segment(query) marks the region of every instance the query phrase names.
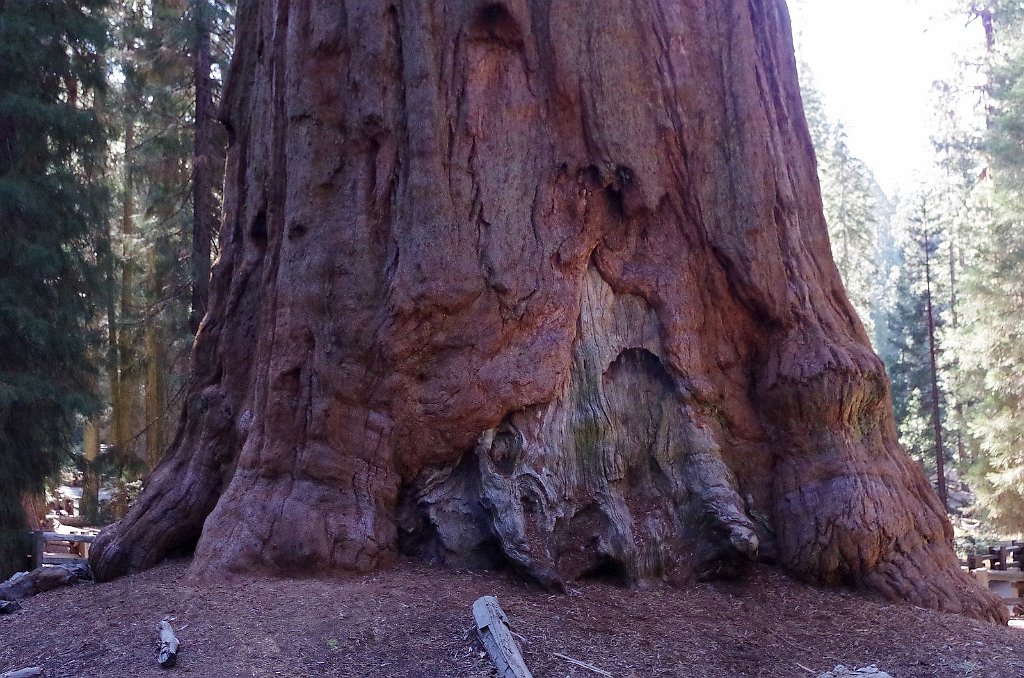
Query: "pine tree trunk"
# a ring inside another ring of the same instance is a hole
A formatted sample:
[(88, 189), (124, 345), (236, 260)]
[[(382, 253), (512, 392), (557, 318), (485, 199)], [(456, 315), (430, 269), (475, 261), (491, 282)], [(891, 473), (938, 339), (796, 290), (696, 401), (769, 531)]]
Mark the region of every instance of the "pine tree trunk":
[(100, 432), (96, 421), (87, 421), (84, 427), (83, 438), (83, 454), (85, 465), (82, 483), (82, 495), (79, 505), (79, 512), (90, 524), (95, 524), (99, 514), (99, 503), (100, 475), (95, 467), (100, 451)]
[(21, 504), (24, 514), (27, 527), (32, 530), (43, 529), (45, 517), (48, 512), (48, 505), (45, 494), (41, 493), (23, 493), (21, 496)]
[[(113, 219), (107, 218), (96, 247), (98, 271), (102, 274), (102, 312), (105, 317), (107, 334), (102, 363), (105, 368), (111, 403), (111, 420), (116, 422), (119, 411), (119, 402), (117, 393), (119, 368), (116, 300), (117, 296), (116, 264), (114, 254)], [(79, 502), (79, 512), (90, 524), (99, 524), (99, 494), (102, 481), (97, 462), (100, 454), (101, 422), (97, 420), (86, 421), (83, 432), (83, 459), (82, 496)], [(106, 127), (111, 125), (108, 109), (106, 92), (97, 92), (92, 106), (98, 120)], [(106, 184), (114, 184), (114, 174), (109, 145), (105, 140), (99, 153), (103, 160), (101, 167)], [(104, 57), (101, 67), (102, 72), (106, 72), (108, 65)]]
[[(958, 287), (957, 264), (959, 258), (956, 253), (962, 249), (958, 245), (958, 229), (954, 227), (950, 234), (949, 249), (949, 302), (950, 326), (955, 335), (959, 333)], [(963, 404), (961, 400), (961, 392), (963, 388), (962, 381), (958, 378), (955, 382), (955, 390), (952, 394), (955, 403), (954, 409), (957, 457), (957, 467), (960, 473), (966, 472), (971, 462), (964, 441), (965, 421)]]
[(190, 326), (193, 333), (197, 331), (208, 305), (211, 258), (211, 241), (216, 228), (216, 215), (214, 178), (216, 174), (213, 161), (220, 155), (216, 152), (213, 127), (217, 124), (213, 100), (213, 91), (209, 9), (206, 0), (193, 0), (191, 4), (194, 34), (193, 71), (196, 95), (192, 189), (193, 203), (193, 230), (191, 260), (192, 264), (192, 289)]
[(926, 291), (926, 319), (928, 335), (929, 361), (929, 369), (931, 392), (930, 412), (932, 420), (934, 440), (934, 452), (936, 461), (937, 487), (940, 502), (944, 512), (948, 513), (947, 486), (944, 465), (945, 459), (942, 434), (942, 422), (940, 408), (940, 393), (938, 385), (937, 351), (936, 347), (935, 324), (932, 296), (930, 235), (925, 229), (924, 238), (924, 252)]
[(930, 607), (999, 619), (1005, 609), (959, 572), (946, 516), (923, 474), (898, 446), (884, 371), (845, 295), (829, 250), (811, 144), (800, 101), (788, 17), (782, 0), (621, 2), (268, 0), (240, 5), (237, 42), (222, 113), (231, 135), (220, 259), (214, 268), (209, 312), (196, 340), (188, 399), (175, 442), (127, 517), (96, 540), (92, 563), (102, 579), (151, 566), (170, 550), (199, 540), (191, 571), (198, 577), (259, 570), (280, 573), (370, 570), (403, 550), (457, 565), (511, 564), (552, 588), (579, 577), (610, 576), (628, 583), (736, 575), (759, 553), (809, 581), (859, 584)]
[(135, 187), (133, 167), (136, 141), (133, 122), (129, 120), (126, 125), (124, 138), (123, 177), (120, 233), (123, 243), (119, 303), (116, 314), (116, 322), (110, 324), (109, 336), (116, 346), (115, 352), (116, 370), (110, 370), (112, 399), (111, 423), (115, 456), (123, 464), (132, 455), (135, 409), (135, 380), (136, 372), (133, 347), (133, 333), (129, 328), (134, 322), (133, 288), (134, 284), (134, 269), (130, 249), (134, 246), (133, 239), (135, 235)]
[(992, 9), (986, 8), (974, 10), (981, 19), (985, 37), (985, 41), (987, 52), (992, 53), (995, 47), (995, 32)]
[[(153, 469), (160, 460), (165, 448), (165, 418), (166, 400), (164, 388), (164, 377), (167, 365), (165, 359), (166, 347), (163, 340), (159, 319), (156, 313), (148, 313), (144, 331), (146, 363), (144, 412), (145, 460), (148, 469)], [(156, 244), (152, 243), (147, 248), (148, 296), (150, 308), (155, 307), (159, 302), (162, 290), (162, 283), (159, 269)]]

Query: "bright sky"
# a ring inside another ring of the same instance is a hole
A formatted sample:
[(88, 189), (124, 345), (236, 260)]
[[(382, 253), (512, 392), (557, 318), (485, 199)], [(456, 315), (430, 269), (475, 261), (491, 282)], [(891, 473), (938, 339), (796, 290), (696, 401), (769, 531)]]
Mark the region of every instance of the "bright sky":
[(975, 50), (983, 41), (982, 29), (977, 21), (965, 26), (965, 20), (951, 12), (958, 0), (789, 0), (798, 54), (810, 67), (817, 89), (823, 93), (828, 117), (845, 125), (852, 151), (872, 169), (886, 192), (911, 184), (914, 171), (928, 172), (934, 156), (931, 144), (932, 84), (937, 79), (949, 79), (956, 71), (956, 55)]

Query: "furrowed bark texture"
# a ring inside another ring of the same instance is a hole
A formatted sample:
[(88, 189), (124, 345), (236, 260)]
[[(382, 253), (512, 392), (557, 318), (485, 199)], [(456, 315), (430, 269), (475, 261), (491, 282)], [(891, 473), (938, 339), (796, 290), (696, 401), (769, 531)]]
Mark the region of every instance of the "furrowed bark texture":
[(949, 524), (922, 474), (897, 445), (885, 374), (846, 298), (829, 250), (812, 151), (800, 101), (786, 8), (781, 0), (670, 1), (464, 0), (355, 1), (269, 0), (241, 5), (236, 52), (222, 113), (231, 135), (221, 256), (213, 275), (209, 312), (197, 337), (190, 395), (176, 441), (127, 518), (104, 532), (92, 548), (94, 569), (103, 579), (150, 566), (171, 550), (197, 541), (193, 573), (369, 571), (404, 550), (458, 565), (509, 563), (552, 587), (580, 577), (609, 576), (631, 583), (736, 575), (758, 552), (811, 582), (860, 584), (929, 607), (1000, 619), (1000, 605), (959, 574)]

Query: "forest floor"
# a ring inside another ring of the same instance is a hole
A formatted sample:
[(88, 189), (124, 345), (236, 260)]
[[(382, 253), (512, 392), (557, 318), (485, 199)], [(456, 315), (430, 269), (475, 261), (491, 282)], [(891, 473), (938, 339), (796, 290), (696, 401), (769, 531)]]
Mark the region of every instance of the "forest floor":
[[(858, 592), (826, 590), (800, 584), (770, 568), (758, 568), (741, 582), (700, 584), (680, 589), (627, 590), (599, 582), (585, 583), (565, 595), (549, 595), (506, 574), (457, 572), (406, 561), (375, 574), (334, 579), (252, 579), (215, 585), (192, 586), (184, 582), (188, 562), (178, 561), (104, 585), (84, 584), (23, 600), (23, 610), (0, 618), (0, 672), (28, 666), (43, 666), (47, 676), (139, 677), (176, 674), (222, 678), (264, 676), (341, 676), (365, 678), (487, 678), (494, 675), (475, 636), (470, 605), (481, 595), (496, 594), (521, 639), (525, 658), (536, 678), (591, 678), (598, 675), (556, 656), (557, 652), (589, 663), (617, 677), (815, 676), (840, 664), (853, 668), (874, 664), (898, 678), (1024, 676), (1024, 631), (902, 605), (890, 604)], [(170, 614), (181, 642), (178, 667), (164, 672), (155, 665), (157, 623)]]

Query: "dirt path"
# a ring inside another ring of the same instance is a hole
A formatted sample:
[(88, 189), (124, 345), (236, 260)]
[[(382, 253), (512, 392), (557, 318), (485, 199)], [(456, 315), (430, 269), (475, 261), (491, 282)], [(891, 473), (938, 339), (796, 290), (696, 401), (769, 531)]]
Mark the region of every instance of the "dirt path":
[[(770, 569), (760, 569), (742, 584), (701, 584), (685, 589), (627, 590), (592, 582), (565, 596), (548, 595), (502, 574), (453, 572), (407, 561), (375, 575), (329, 580), (257, 579), (221, 585), (194, 587), (180, 583), (188, 563), (176, 562), (113, 583), (54, 591), (24, 602), (24, 610), (0, 621), (0, 671), (41, 664), (50, 676), (137, 677), (182, 674), (220, 678), (263, 676), (347, 676), (365, 678), (483, 678), (493, 675), (472, 633), (471, 603), (480, 595), (496, 594), (524, 641), (524, 655), (537, 678), (592, 678), (596, 675), (552, 655), (556, 651), (588, 662), (620, 677), (814, 676), (837, 665), (877, 665), (897, 677), (1024, 676), (1024, 632), (912, 607), (891, 605), (853, 593), (822, 590), (799, 584)], [(156, 623), (165, 615), (172, 615), (182, 643), (179, 666), (168, 673), (155, 665)]]

